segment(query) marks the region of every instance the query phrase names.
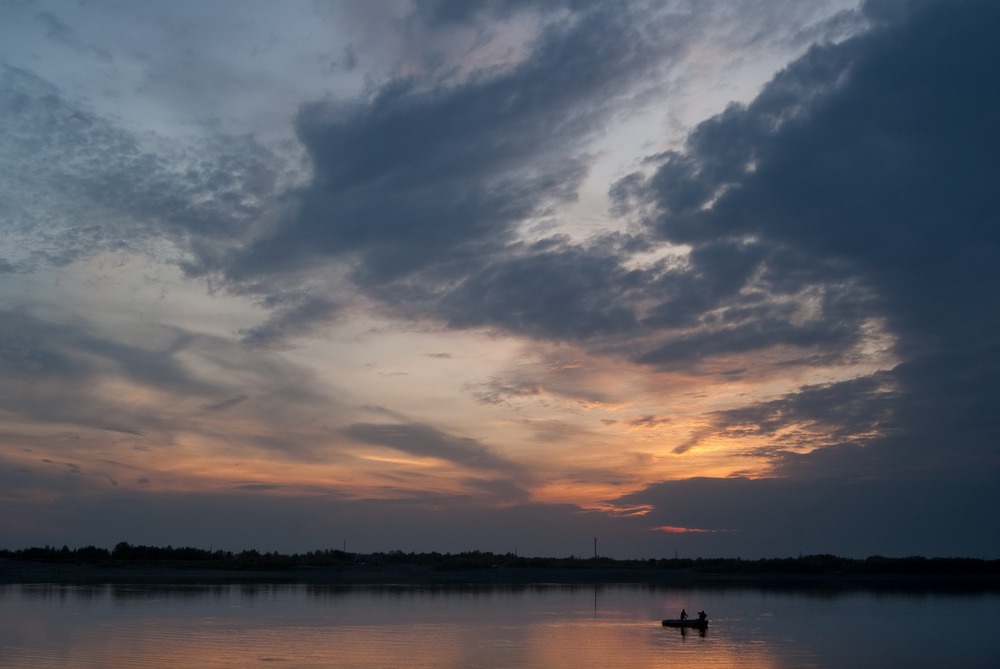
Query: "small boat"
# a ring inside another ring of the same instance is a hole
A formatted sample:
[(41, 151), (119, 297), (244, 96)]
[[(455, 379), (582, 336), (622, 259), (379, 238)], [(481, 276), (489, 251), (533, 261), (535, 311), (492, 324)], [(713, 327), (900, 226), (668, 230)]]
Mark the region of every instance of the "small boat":
[(691, 628), (706, 629), (708, 626), (708, 619), (692, 619), (666, 619), (662, 620), (662, 626), (668, 627)]

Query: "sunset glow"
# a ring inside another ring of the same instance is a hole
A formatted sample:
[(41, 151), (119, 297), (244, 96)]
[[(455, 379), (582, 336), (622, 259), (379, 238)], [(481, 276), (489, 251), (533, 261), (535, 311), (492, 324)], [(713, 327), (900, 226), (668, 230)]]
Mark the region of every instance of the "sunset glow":
[[(0, 531), (11, 544), (186, 544), (304, 551), (349, 542), (359, 550), (521, 550), (526, 554), (582, 554), (595, 534), (615, 537), (606, 550), (620, 557), (713, 553), (994, 554), (1000, 545), (964, 519), (944, 536), (924, 533), (922, 517), (950, 515), (968, 498), (997, 511), (996, 323), (1000, 309), (995, 107), (975, 63), (996, 62), (994, 41), (982, 32), (999, 11), (990, 2), (866, 2), (532, 3), (169, 3), (162, 7), (43, 0), (0, 7), (0, 402)], [(829, 510), (840, 500), (874, 513), (856, 524)]]

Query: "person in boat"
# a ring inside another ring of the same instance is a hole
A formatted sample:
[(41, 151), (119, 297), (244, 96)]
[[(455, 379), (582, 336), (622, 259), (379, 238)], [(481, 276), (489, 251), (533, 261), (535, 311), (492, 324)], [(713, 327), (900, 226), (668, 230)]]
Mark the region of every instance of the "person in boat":
[(680, 620), (685, 620), (688, 618), (688, 614), (687, 614), (685, 609), (682, 608), (682, 610), (680, 616)]
[(704, 610), (703, 610), (698, 613), (699, 621), (704, 622), (707, 620), (707, 615)]

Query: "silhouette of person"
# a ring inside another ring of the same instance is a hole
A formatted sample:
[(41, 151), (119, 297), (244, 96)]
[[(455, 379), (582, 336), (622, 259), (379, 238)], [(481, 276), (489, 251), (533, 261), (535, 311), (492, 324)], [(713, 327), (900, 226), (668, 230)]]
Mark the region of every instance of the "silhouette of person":
[(680, 613), (680, 618), (682, 621), (687, 619), (688, 618), (688, 614), (687, 614), (685, 609), (682, 608), (681, 615)]
[(707, 619), (707, 615), (704, 610), (703, 610), (698, 613), (699, 619), (699, 620), (703, 622)]

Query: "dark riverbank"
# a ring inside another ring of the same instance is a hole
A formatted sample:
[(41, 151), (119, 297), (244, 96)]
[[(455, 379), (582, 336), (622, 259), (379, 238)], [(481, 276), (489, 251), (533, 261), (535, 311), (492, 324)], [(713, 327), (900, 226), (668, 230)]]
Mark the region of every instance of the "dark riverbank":
[(365, 565), (315, 567), (303, 566), (262, 569), (230, 569), (188, 565), (120, 564), (70, 564), (0, 561), (0, 583), (123, 584), (164, 584), (191, 585), (271, 583), (275, 584), (354, 585), (448, 585), (616, 583), (692, 583), (690, 572), (669, 572), (651, 569), (578, 569), (544, 568), (437, 569), (416, 565), (373, 566)]
[(670, 587), (731, 587), (926, 590), (1000, 591), (1000, 578), (958, 574), (920, 577), (902, 574), (889, 574), (864, 576), (839, 574), (812, 575), (792, 574), (724, 574), (650, 568), (512, 568), (439, 570), (427, 567), (411, 566), (292, 567), (276, 569), (222, 569), (191, 566), (140, 564), (70, 564), (0, 561), (0, 584), (36, 584), (97, 585), (101, 584), (148, 585), (298, 584), (340, 586), (440, 586), (636, 584)]

